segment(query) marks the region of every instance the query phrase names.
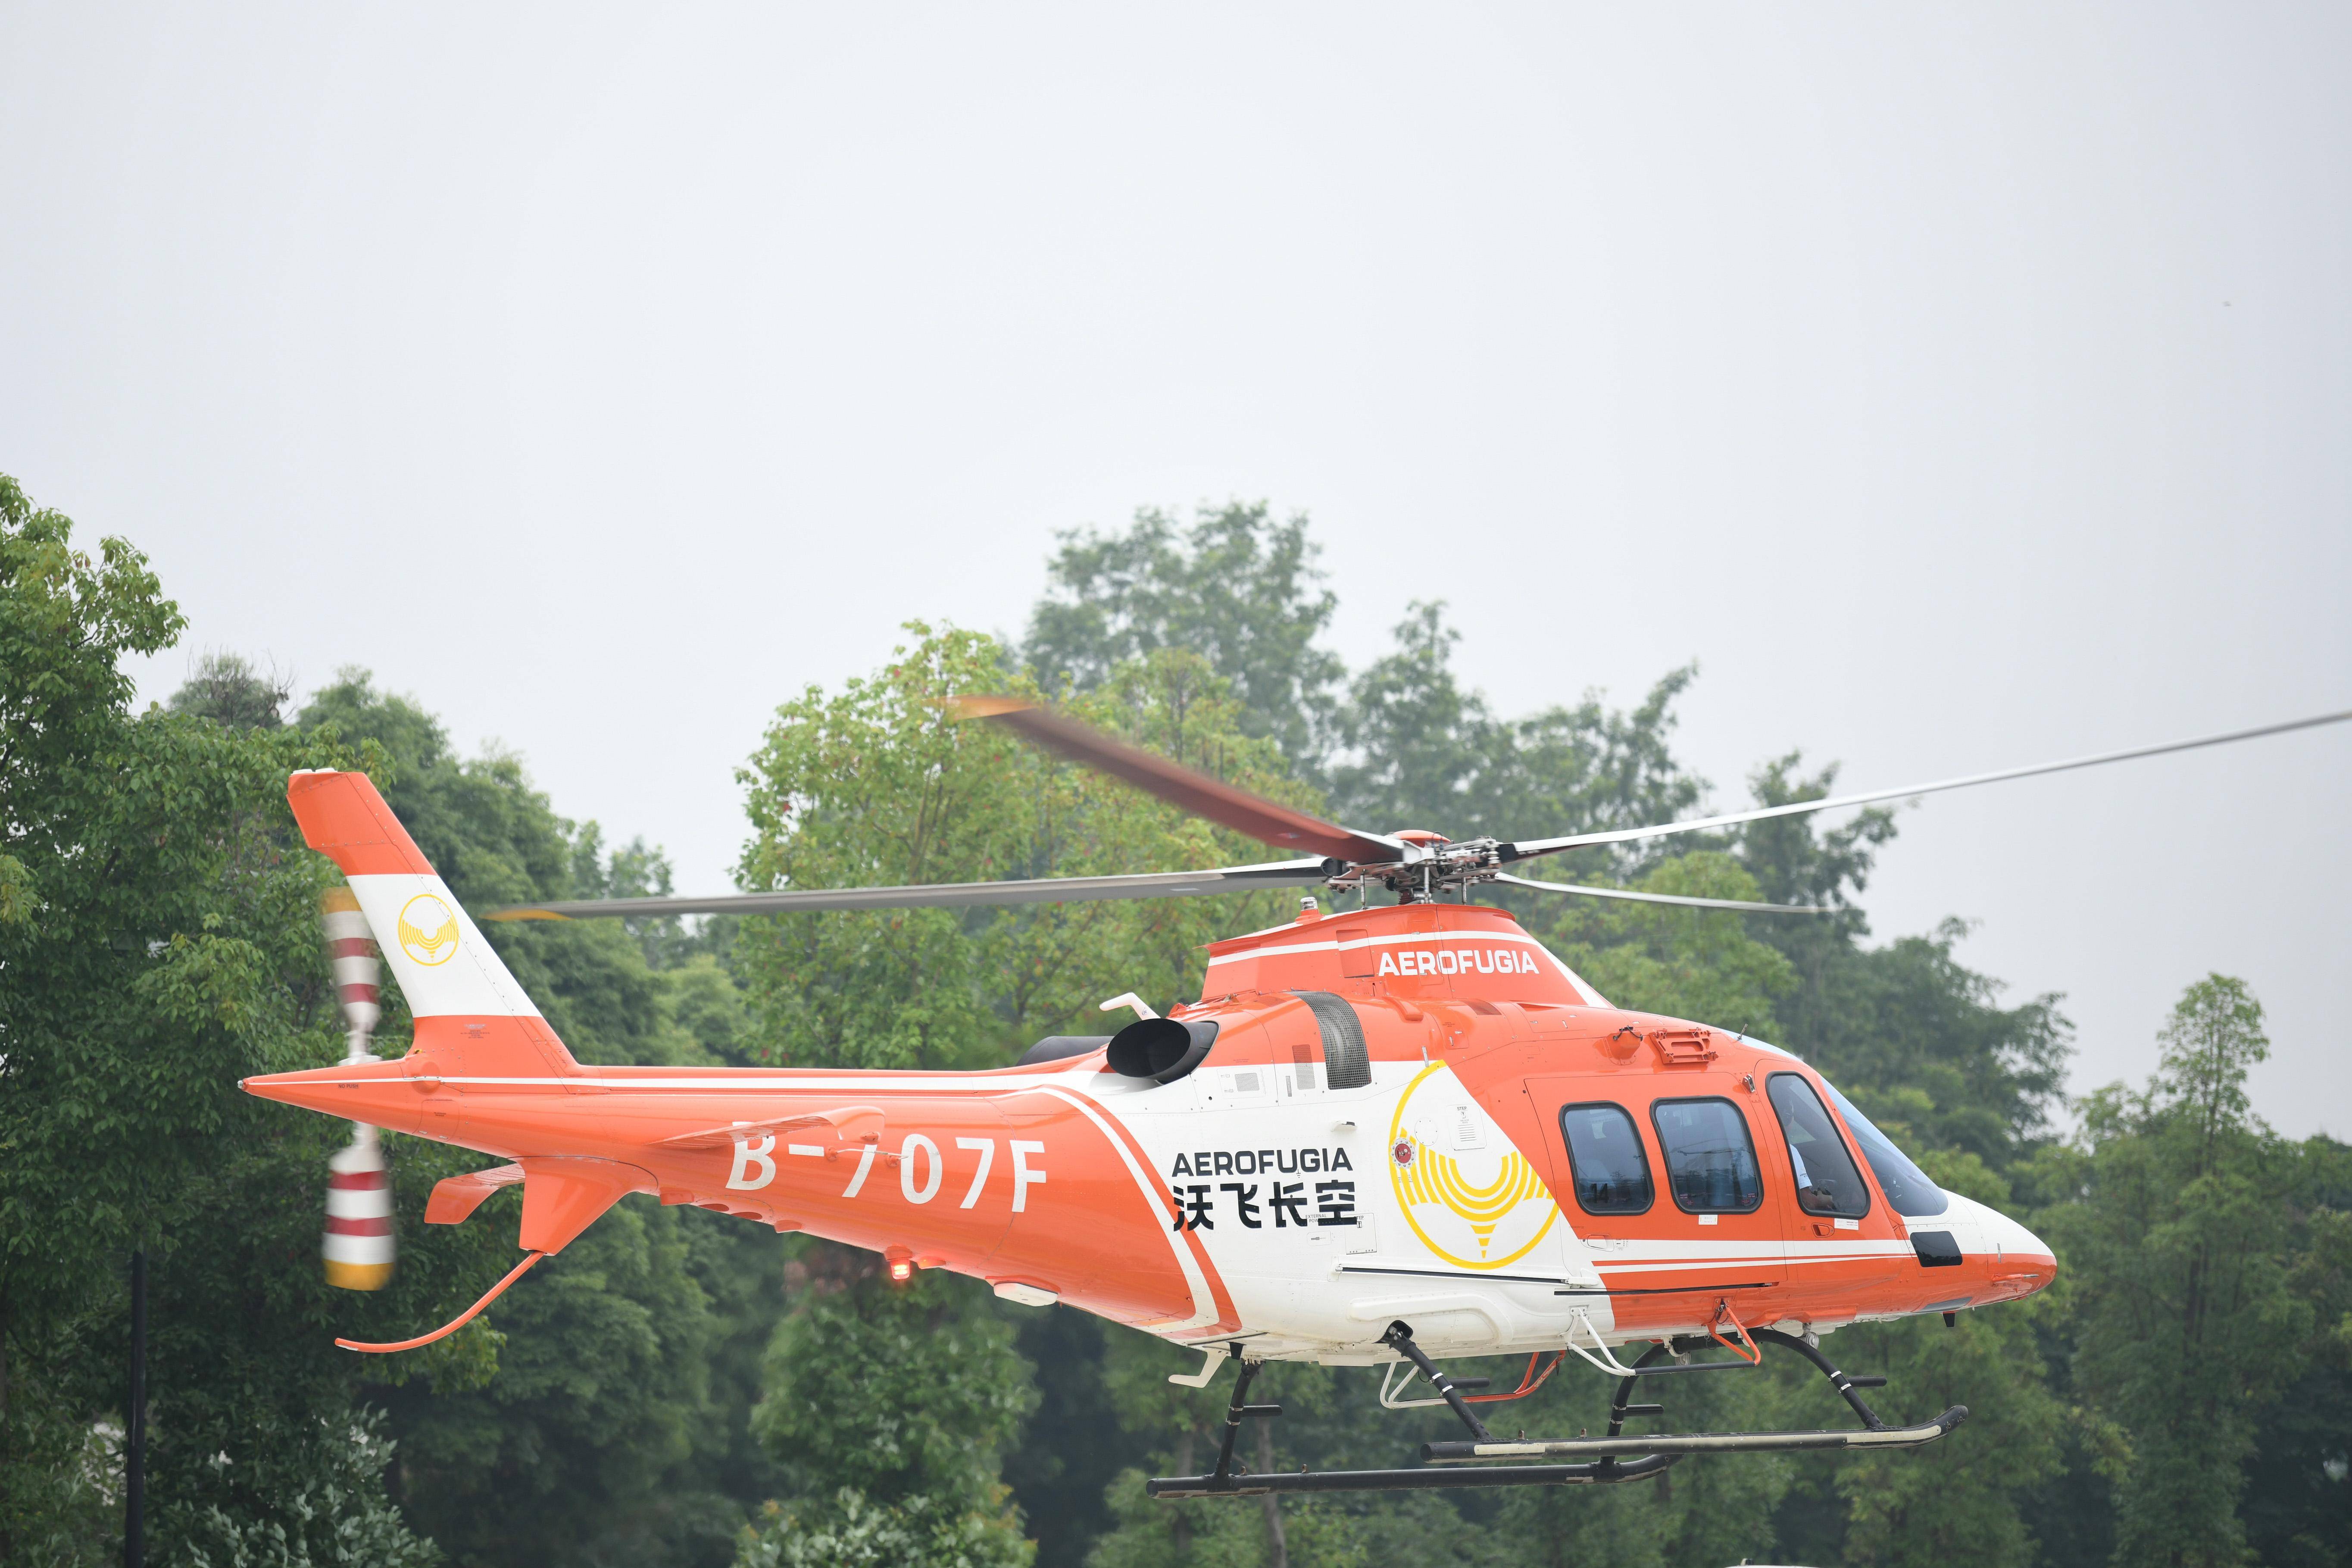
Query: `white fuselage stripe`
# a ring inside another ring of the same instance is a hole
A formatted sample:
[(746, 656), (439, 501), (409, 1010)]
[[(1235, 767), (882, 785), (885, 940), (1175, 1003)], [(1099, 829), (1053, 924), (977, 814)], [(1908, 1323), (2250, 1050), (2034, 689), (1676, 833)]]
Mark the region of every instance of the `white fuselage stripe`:
[(1544, 951), (1541, 943), (1528, 935), (1500, 931), (1488, 932), (1454, 931), (1417, 934), (1388, 935), (1359, 939), (1344, 942), (1335, 940), (1311, 942), (1265, 946), (1210, 957), (1208, 966), (1261, 957), (1325, 952), (1349, 951), (1373, 946), (1475, 942), (1503, 942), (1527, 946)]
[[(1042, 1091), (1074, 1107), (1096, 1124), (1121, 1158), (1146, 1199), (1147, 1210), (1156, 1215), (1161, 1212), (1162, 1191), (1154, 1176), (1143, 1170), (1118, 1129), (1112, 1127), (1107, 1112), (1083, 1098), (1063, 1088), (1046, 1087)], [(1192, 1296), (1193, 1317), (1180, 1323), (1155, 1325), (1151, 1331), (1165, 1333), (1212, 1325), (1218, 1321), (1213, 1294), (1198, 1262), (1185, 1244), (1183, 1233), (1172, 1230), (1164, 1233)]]
[(620, 1079), (597, 1077), (440, 1077), (438, 1081), (451, 1086), (540, 1087), (561, 1089), (595, 1089), (616, 1092), (652, 1089), (701, 1093), (767, 1092), (877, 1094), (880, 1095), (930, 1094), (949, 1090), (966, 1096), (1023, 1091), (1061, 1084), (1065, 1079), (1046, 1077), (991, 1079), (984, 1083), (972, 1083), (969, 1075), (909, 1078), (901, 1083), (877, 1084), (872, 1078), (791, 1079), (715, 1078), (637, 1078)]
[(1678, 1272), (1744, 1267), (1772, 1267), (1885, 1261), (1887, 1258), (1903, 1256), (1910, 1250), (1906, 1247), (1902, 1253), (1885, 1251), (1857, 1251), (1845, 1253), (1779, 1257), (1765, 1255), (1734, 1258), (1721, 1257), (1700, 1259), (1664, 1259), (1639, 1262), (1594, 1262), (1596, 1270), (1607, 1276), (1656, 1272)]

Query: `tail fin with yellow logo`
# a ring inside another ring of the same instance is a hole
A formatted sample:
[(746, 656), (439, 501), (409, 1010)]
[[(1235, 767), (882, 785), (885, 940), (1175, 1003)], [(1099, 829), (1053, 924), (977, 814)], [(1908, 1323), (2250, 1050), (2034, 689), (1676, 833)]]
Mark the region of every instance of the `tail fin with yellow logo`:
[(331, 858), (341, 869), (416, 1023), (415, 1047), (436, 1056), (439, 1071), (450, 1077), (532, 1080), (576, 1076), (578, 1066), (363, 773), (320, 770), (294, 773), (289, 781), (288, 799), (309, 847)]

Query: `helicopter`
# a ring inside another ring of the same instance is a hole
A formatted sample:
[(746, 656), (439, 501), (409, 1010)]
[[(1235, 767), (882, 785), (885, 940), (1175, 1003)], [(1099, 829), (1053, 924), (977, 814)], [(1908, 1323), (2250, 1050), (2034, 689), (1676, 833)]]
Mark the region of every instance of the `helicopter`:
[[(337, 1344), (371, 1354), (417, 1348), (454, 1331), (631, 1193), (877, 1252), (894, 1281), (941, 1268), (983, 1280), (1013, 1303), (1072, 1306), (1202, 1353), (1191, 1387), (1239, 1363), (1213, 1468), (1146, 1483), (1155, 1498), (1629, 1482), (1703, 1453), (1924, 1447), (1966, 1421), (1966, 1406), (1890, 1425), (1863, 1395), (1886, 1380), (1848, 1373), (1822, 1347), (1839, 1327), (1977, 1310), (2033, 1295), (2056, 1277), (2053, 1249), (2011, 1216), (1938, 1186), (1814, 1068), (1783, 1047), (1700, 1022), (1617, 1009), (1500, 907), (1469, 901), (1481, 885), (1804, 919), (1822, 909), (1544, 881), (1506, 868), (1542, 857), (2232, 743), (2352, 719), (2352, 710), (1959, 778), (1635, 827), (1517, 841), (1349, 829), (1182, 767), (1024, 699), (972, 697), (956, 716), (993, 725), (1294, 857), (1207, 870), (974, 883), (551, 902), (485, 911), (489, 921), (1003, 905), (1303, 889), (1297, 919), (1210, 943), (1201, 998), (1160, 1011), (1132, 992), (1100, 1004), (1130, 1017), (1112, 1033), (1042, 1038), (1012, 1067), (973, 1071), (589, 1066), (575, 1061), (362, 772), (298, 771), (287, 796), (306, 841), (344, 873), (326, 917), (352, 1046), (340, 1065), (243, 1079), (247, 1092), (353, 1121), (354, 1142), (334, 1159), (327, 1252), (331, 1281), (367, 1289), (390, 1276), (393, 1220), (377, 1128), (469, 1148), (506, 1162), (436, 1185), (425, 1223), (460, 1224), (499, 1187), (521, 1185), (520, 1261), (465, 1313), (413, 1340)], [(1280, 1415), (1248, 1394), (1260, 1368), (1282, 1361), (1381, 1368), (1385, 1408), (1446, 1407), (1463, 1430), (1402, 1468), (1252, 1474), (1234, 1458), (1242, 1422)], [(1768, 1348), (1810, 1363), (1853, 1412), (1850, 1428), (1743, 1432), (1652, 1432), (1675, 1376), (1759, 1367)], [(1486, 1412), (1534, 1393), (1570, 1357), (1616, 1382), (1605, 1434), (1549, 1440), (1496, 1436)], [(395, 1061), (368, 1052), (380, 949), (415, 1018), (413, 1047)], [(1444, 1362), (1525, 1355), (1517, 1387), (1447, 1373)]]

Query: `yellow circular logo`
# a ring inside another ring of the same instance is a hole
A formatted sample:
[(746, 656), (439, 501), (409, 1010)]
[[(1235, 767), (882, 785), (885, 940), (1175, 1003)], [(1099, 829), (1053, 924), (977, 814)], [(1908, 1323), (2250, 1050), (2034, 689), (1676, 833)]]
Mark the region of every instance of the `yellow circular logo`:
[(419, 965), (436, 966), (446, 962), (457, 949), (461, 926), (453, 909), (437, 895), (423, 894), (412, 898), (403, 908), (397, 921), (397, 938), (402, 950)]
[(1526, 1256), (1548, 1233), (1559, 1210), (1540, 1176), (1441, 1061), (1425, 1067), (1401, 1096), (1390, 1131), (1389, 1174), (1401, 1209), (1415, 1233), (1434, 1255), (1472, 1270), (1498, 1268)]

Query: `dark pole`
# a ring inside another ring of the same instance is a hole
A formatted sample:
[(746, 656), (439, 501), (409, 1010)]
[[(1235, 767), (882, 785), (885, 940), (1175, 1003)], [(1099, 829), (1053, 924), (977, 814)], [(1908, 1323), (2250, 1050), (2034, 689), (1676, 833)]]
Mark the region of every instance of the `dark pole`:
[(130, 1405), (126, 1422), (126, 1529), (124, 1556), (126, 1568), (143, 1568), (143, 1469), (145, 1437), (146, 1262), (143, 1251), (134, 1251), (131, 1257), (131, 1301)]

